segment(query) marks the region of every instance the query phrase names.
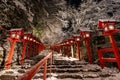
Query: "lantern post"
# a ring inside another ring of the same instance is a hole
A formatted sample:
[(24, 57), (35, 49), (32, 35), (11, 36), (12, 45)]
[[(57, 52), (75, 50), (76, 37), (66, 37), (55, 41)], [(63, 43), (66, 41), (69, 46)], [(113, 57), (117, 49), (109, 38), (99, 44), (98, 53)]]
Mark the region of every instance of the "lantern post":
[(23, 41), (22, 39), (23, 43), (24, 48), (23, 46), (22, 56), (21, 65), (25, 64), (24, 63), (25, 56), (27, 48), (27, 45), (29, 41), (29, 35), (32, 34), (27, 32), (25, 34), (24, 32)]
[(66, 41), (66, 49), (67, 49), (66, 53), (69, 58), (71, 55), (71, 47), (69, 39), (67, 40)]
[(89, 31), (81, 31), (80, 33), (80, 37), (81, 35), (84, 41), (85, 41), (88, 53), (89, 63), (92, 64), (92, 55), (90, 43), (91, 37), (91, 32)]
[(32, 56), (36, 55), (36, 45), (35, 40), (36, 42), (36, 37), (34, 36), (32, 36), (32, 40), (33, 38), (32, 43), (32, 49), (31, 53), (32, 51)]
[(62, 55), (65, 56), (66, 54), (66, 44), (67, 43), (63, 42), (63, 51)]
[[(109, 36), (110, 37), (111, 45), (112, 43), (112, 48), (106, 49), (102, 49), (98, 50), (98, 54), (100, 59), (101, 67), (104, 68), (105, 66), (105, 62), (116, 62), (118, 65), (119, 70), (120, 68), (120, 61), (119, 50), (115, 41), (114, 34), (118, 33), (119, 31), (118, 29), (117, 31), (116, 24), (119, 23), (117, 20), (108, 20), (102, 19), (104, 20), (100, 19), (99, 22), (99, 27), (98, 28), (103, 30), (103, 34), (101, 35), (105, 36)], [(103, 53), (105, 52), (113, 52), (115, 57), (116, 58), (103, 58)]]
[(36, 44), (36, 53), (38, 56), (39, 52), (39, 45), (40, 45), (38, 41), (38, 39), (37, 37), (35, 42)]
[(79, 55), (81, 55), (80, 48), (80, 40), (81, 42), (80, 36), (73, 36), (75, 42), (77, 46), (77, 50), (79, 61), (81, 60), (81, 56)]
[(37, 42), (37, 37), (34, 41), (35, 45), (35, 54), (38, 55), (38, 46), (39, 44)]
[(33, 46), (32, 42), (33, 38), (32, 39), (32, 34), (30, 34), (29, 36), (29, 40), (28, 44), (29, 42), (28, 54), (27, 58), (30, 59), (32, 51), (32, 46), (33, 48), (32, 44)]
[(69, 41), (69, 43), (71, 50), (71, 56), (74, 57), (74, 48), (73, 50), (74, 40), (72, 39), (67, 40)]
[(11, 41), (12, 45), (11, 43), (11, 48), (9, 54), (6, 66), (6, 69), (10, 69), (13, 55), (14, 55), (14, 51), (16, 43), (17, 42), (21, 42), (21, 39), (24, 34), (24, 30), (20, 28), (21, 29), (11, 29), (10, 32), (10, 37), (8, 38), (7, 39)]
[(60, 50), (60, 54), (62, 54), (62, 43), (60, 43), (59, 46)]

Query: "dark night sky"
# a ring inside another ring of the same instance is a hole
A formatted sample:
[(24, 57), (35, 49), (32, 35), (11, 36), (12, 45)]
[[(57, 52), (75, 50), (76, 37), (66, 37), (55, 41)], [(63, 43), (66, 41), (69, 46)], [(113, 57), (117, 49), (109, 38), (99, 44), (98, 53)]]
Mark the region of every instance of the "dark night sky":
[(65, 0), (67, 3), (67, 5), (75, 8), (78, 8), (79, 6), (82, 2), (81, 0)]

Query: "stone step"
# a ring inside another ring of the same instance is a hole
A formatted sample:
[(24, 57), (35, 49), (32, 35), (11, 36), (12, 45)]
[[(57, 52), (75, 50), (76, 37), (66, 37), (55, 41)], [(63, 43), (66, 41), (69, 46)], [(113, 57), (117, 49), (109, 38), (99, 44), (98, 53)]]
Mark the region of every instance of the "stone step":
[(99, 77), (98, 76), (94, 74), (93, 76), (93, 74), (89, 75), (86, 75), (86, 76), (82, 73), (61, 73), (63, 74), (58, 74), (57, 78), (59, 79), (63, 79), (64, 80), (64, 78), (70, 78), (77, 79), (81, 79), (85, 77), (86, 77), (90, 78), (88, 77), (93, 78)]
[(1, 75), (0, 78), (0, 80), (15, 80), (15, 76), (11, 75)]
[[(64, 79), (65, 80), (84, 80), (82, 79), (78, 79), (68, 78), (64, 78)], [(58, 80), (63, 80), (63, 79), (57, 79)]]
[(72, 61), (60, 60), (54, 60), (53, 65), (87, 65), (89, 63), (82, 61)]
[[(62, 73), (66, 72), (70, 73), (83, 72), (101, 72), (101, 68), (97, 67), (99, 68), (93, 68), (81, 67), (77, 66), (76, 68), (75, 64), (73, 67), (68, 67), (64, 68), (64, 66), (54, 67), (52, 68), (52, 72), (55, 73)], [(40, 71), (41, 74), (44, 70), (44, 69), (43, 67)], [(47, 68), (47, 72), (51, 71), (50, 70), (50, 68)], [(62, 67), (62, 68), (61, 69), (61, 67)]]
[[(68, 73), (66, 72), (66, 73), (57, 73), (57, 74), (56, 73), (52, 73), (52, 76), (55, 77), (58, 79), (64, 80), (64, 78), (72, 78), (73, 79), (93, 78), (94, 79), (94, 78), (106, 78), (106, 77), (109, 77), (113, 75), (110, 75), (105, 73), (104, 74), (100, 72), (78, 72), (78, 73)], [(42, 73), (39, 73), (36, 75), (36, 77), (34, 77), (34, 79), (37, 79), (37, 78), (43, 78), (43, 74)], [(47, 73), (47, 77), (50, 77), (50, 73)], [(56, 75), (55, 75), (56, 74)]]
[[(52, 68), (82, 68), (84, 66), (82, 65), (61, 65), (55, 66), (57, 65), (52, 65)], [(49, 68), (50, 68), (50, 66), (46, 67)]]

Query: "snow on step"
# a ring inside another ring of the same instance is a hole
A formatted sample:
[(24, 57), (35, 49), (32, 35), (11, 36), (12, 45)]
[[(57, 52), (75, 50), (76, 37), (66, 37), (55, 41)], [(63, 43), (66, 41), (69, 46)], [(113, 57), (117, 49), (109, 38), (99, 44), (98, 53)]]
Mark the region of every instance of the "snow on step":
[[(95, 64), (89, 64), (88, 62), (82, 61), (78, 61), (77, 59), (73, 58), (64, 57), (60, 54), (54, 54), (53, 57), (54, 58), (53, 61), (53, 66), (52, 64), (53, 68), (52, 77), (50, 78), (49, 68), (50, 68), (49, 64), (48, 63), (47, 76), (47, 80), (120, 80), (120, 73), (118, 69), (116, 68), (109, 68), (105, 67), (104, 69), (101, 69), (101, 67)], [(15, 79), (17, 75), (21, 75), (27, 71), (25, 70), (29, 70), (29, 68), (37, 62), (35, 60), (37, 57), (38, 61), (40, 57), (41, 59), (40, 55), (33, 58), (32, 59), (34, 60), (26, 60), (24, 65), (22, 66), (24, 67), (16, 66), (12, 67), (12, 70), (7, 72), (7, 71), (2, 72), (1, 70), (1, 72), (0, 79), (5, 80), (7, 80), (2, 78), (5, 78), (5, 76), (11, 77), (13, 80), (13, 78)], [(43, 72), (43, 68), (42, 68), (39, 73), (38, 72), (32, 80), (43, 80), (42, 77), (43, 79), (43, 74), (42, 75), (41, 71)], [(9, 73), (9, 72), (13, 74), (7, 74)], [(14, 74), (15, 72), (16, 74), (15, 76)], [(8, 78), (6, 79), (8, 80)]]

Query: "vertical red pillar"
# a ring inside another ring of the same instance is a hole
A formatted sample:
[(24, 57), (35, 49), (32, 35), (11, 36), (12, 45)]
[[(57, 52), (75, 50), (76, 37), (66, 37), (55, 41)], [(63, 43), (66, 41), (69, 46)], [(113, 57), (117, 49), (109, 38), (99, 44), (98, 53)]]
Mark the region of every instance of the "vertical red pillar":
[(120, 70), (120, 57), (117, 45), (116, 44), (115, 40), (112, 34), (110, 36), (112, 43), (112, 47), (116, 58), (119, 70)]
[(79, 60), (80, 61), (81, 60), (80, 55), (81, 54), (80, 51), (80, 42), (77, 42), (77, 49)]
[(30, 59), (31, 55), (32, 48), (32, 44), (33, 43), (29, 42), (29, 46), (28, 53), (28, 59)]
[(37, 44), (35, 42), (35, 47), (34, 50), (36, 56), (37, 54)]
[(92, 64), (92, 55), (90, 43), (91, 37), (91, 31), (82, 31), (81, 30), (80, 35), (83, 39), (83, 41), (85, 41), (87, 49), (88, 59), (89, 59), (89, 63)]
[(64, 54), (64, 45), (62, 45), (62, 57)]
[(14, 55), (14, 50), (16, 42), (16, 40), (13, 40), (12, 43), (11, 48), (9, 54), (8, 61), (7, 59), (6, 69), (10, 69), (10, 66), (12, 65), (10, 65), (12, 61), (13, 53)]
[(47, 61), (46, 59), (44, 66), (44, 76), (43, 80), (46, 80), (46, 76), (47, 70)]
[(24, 46), (22, 54), (21, 66), (22, 64), (23, 66), (25, 55), (27, 47), (27, 43), (25, 42), (24, 41)]
[[(114, 34), (118, 33), (119, 31), (118, 29), (117, 31), (116, 24), (120, 23), (120, 21), (109, 19), (110, 20), (102, 19), (101, 19), (99, 20), (99, 24), (98, 28), (103, 30), (103, 36), (109, 36), (110, 37), (111, 45), (112, 43), (112, 48), (106, 49), (102, 49), (98, 50), (99, 55), (100, 59), (101, 67), (104, 68), (105, 64), (105, 62), (116, 62), (118, 66), (118, 67), (120, 71), (120, 61), (119, 48), (118, 49), (117, 45), (115, 41)], [(103, 53), (105, 53), (106, 52), (113, 52), (113, 53), (115, 57), (113, 58), (104, 58)]]
[(40, 53), (41, 49), (41, 44), (39, 43), (38, 51), (38, 55)]
[(39, 47), (39, 44), (37, 42), (37, 47), (36, 52), (37, 50), (37, 56), (39, 53), (39, 49), (38, 51)]
[(98, 50), (98, 54), (100, 61), (101, 67), (104, 68), (105, 66), (104, 59), (103, 61), (102, 56), (103, 58), (101, 50)]
[(90, 47), (90, 41), (89, 40), (85, 40), (88, 53), (89, 63), (92, 64), (92, 55)]
[(71, 52), (72, 58), (74, 58), (74, 54), (73, 45), (69, 46), (71, 47)]
[(79, 62), (81, 59), (81, 58), (80, 45), (81, 39), (79, 35), (77, 35), (73, 36), (73, 37), (77, 47), (78, 56), (79, 58)]
[(34, 46), (33, 42), (31, 42), (31, 49), (30, 56), (32, 57), (33, 56)]
[(10, 32), (10, 37), (8, 38), (7, 39), (11, 41), (12, 44), (11, 47), (8, 58), (6, 65), (6, 67), (4, 68), (9, 69), (11, 66), (12, 60), (13, 54), (14, 56), (14, 51), (16, 42), (21, 42), (21, 37), (23, 36), (24, 32), (24, 30), (20, 28), (21, 29), (11, 29)]

